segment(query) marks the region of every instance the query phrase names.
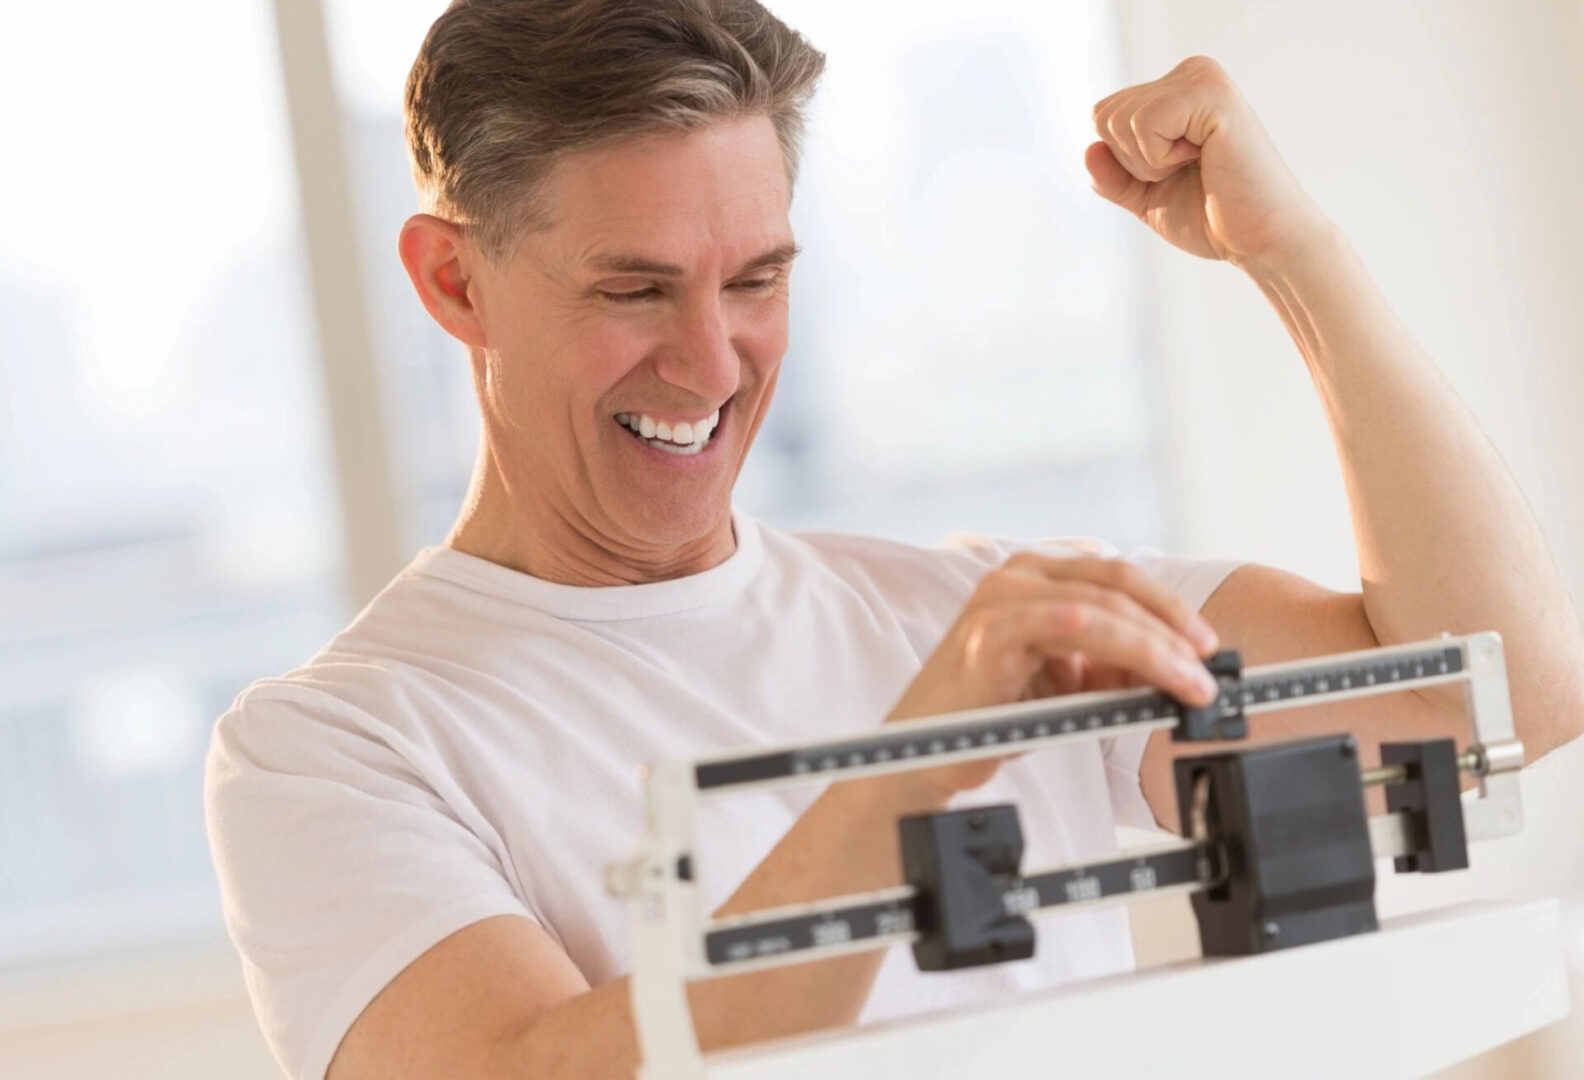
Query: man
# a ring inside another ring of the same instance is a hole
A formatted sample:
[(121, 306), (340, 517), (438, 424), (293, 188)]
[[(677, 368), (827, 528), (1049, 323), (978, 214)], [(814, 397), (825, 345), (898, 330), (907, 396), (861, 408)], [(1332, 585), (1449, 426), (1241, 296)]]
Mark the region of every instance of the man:
[[(399, 251), (424, 307), (467, 348), (484, 422), (474, 486), (446, 546), (425, 552), (306, 668), (250, 688), (216, 728), (207, 799), (228, 918), (265, 1031), (289, 1074), (309, 1078), (629, 1076), (638, 1058), (627, 997), (624, 912), (600, 892), (603, 864), (626, 856), (641, 827), (636, 767), (1052, 693), (1150, 683), (1194, 703), (1213, 694), (1199, 660), (1219, 645), (1240, 648), (1250, 664), (1488, 628), (1505, 634), (1514, 709), (1531, 759), (1578, 734), (1584, 703), (1584, 641), (1534, 520), (1492, 448), (1385, 304), (1344, 240), (1297, 185), (1225, 72), (1204, 57), (1099, 102), (1087, 162), (1096, 190), (1190, 253), (1238, 265), (1277, 307), (1310, 369), (1333, 429), (1350, 496), (1363, 580), (1360, 594), (1334, 594), (1277, 570), (982, 538), (934, 549), (837, 534), (783, 535), (731, 507), (732, 486), (771, 400), (785, 344), (794, 238), (787, 220), (801, 119), (824, 58), (751, 0), (457, 0), (430, 31), (408, 83), (408, 132), (423, 209), (404, 226)], [(1017, 800), (1030, 827), (1033, 862), (1106, 851), (1116, 822), (1171, 822), (1168, 742), (1130, 738), (832, 786), (816, 796), (751, 795), (702, 810), (701, 887), (721, 914), (895, 884), (894, 819), (972, 793)], [(706, 981), (691, 990), (697, 1029), (707, 1049), (1127, 967), (1126, 917), (1111, 911), (1042, 925), (1040, 955), (1022, 964), (929, 977), (914, 972), (904, 950)], [(1429, 693), (1262, 721), (1262, 734), (1355, 729), (1365, 744), (1456, 731), (1455, 709)]]

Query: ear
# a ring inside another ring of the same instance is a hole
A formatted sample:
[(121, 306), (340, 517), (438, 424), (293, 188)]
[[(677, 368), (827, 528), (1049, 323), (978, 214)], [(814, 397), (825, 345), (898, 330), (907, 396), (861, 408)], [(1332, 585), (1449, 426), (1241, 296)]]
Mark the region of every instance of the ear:
[(486, 335), (475, 304), (476, 288), (472, 279), (479, 257), (457, 225), (432, 215), (421, 213), (408, 218), (401, 231), (398, 246), (401, 261), (424, 307), (435, 321), (452, 336), (469, 346), (487, 347)]

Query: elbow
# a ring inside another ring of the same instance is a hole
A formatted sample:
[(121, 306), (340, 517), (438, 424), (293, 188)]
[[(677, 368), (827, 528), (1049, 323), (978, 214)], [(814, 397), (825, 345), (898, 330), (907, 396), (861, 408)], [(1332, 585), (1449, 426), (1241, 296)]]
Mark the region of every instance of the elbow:
[(1521, 696), (1514, 687), (1513, 701), (1517, 730), (1525, 745), (1527, 762), (1532, 763), (1552, 751), (1584, 735), (1584, 639), (1575, 635), (1560, 652), (1555, 665), (1548, 671), (1536, 672), (1532, 682), (1540, 684)]

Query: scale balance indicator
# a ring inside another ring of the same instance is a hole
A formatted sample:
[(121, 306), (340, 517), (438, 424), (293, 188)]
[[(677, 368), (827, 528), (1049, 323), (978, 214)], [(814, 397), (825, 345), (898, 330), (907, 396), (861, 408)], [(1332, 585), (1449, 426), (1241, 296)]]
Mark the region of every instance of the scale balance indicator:
[[(1237, 653), (1220, 653), (1206, 663), (1222, 688), (1215, 702), (1197, 709), (1154, 689), (1072, 695), (907, 721), (858, 738), (808, 743), (693, 762), (662, 762), (646, 777), (650, 828), (634, 860), (610, 868), (610, 891), (631, 901), (634, 914), (633, 1008), (648, 1077), (690, 1078), (706, 1076), (688, 1010), (686, 986), (690, 981), (906, 943), (924, 972), (1026, 959), (1036, 948), (1032, 916), (1173, 893), (1190, 893), (1205, 956), (1235, 956), (1269, 952), (1376, 930), (1374, 859), (1391, 855), (1397, 872), (1440, 872), (1468, 867), (1468, 843), (1511, 835), (1523, 827), (1518, 777), (1524, 751), (1514, 733), (1500, 636), (1484, 633), (1242, 670)], [(1362, 768), (1353, 736), (1340, 734), (1224, 750), (1173, 762), (1184, 841), (1107, 860), (1030, 871), (1021, 867), (1023, 840), (1016, 806), (1002, 804), (905, 817), (898, 822), (904, 886), (710, 921), (702, 910), (693, 879), (693, 810), (699, 798), (927, 767), (1129, 731), (1170, 729), (1176, 741), (1242, 739), (1251, 716), (1274, 709), (1462, 683), (1472, 737), (1463, 752), (1449, 739), (1382, 744), (1380, 767)], [(1371, 785), (1384, 786), (1388, 813), (1369, 818), (1362, 793)], [(1478, 798), (1465, 802), (1459, 795), (1463, 774), (1478, 778)]]

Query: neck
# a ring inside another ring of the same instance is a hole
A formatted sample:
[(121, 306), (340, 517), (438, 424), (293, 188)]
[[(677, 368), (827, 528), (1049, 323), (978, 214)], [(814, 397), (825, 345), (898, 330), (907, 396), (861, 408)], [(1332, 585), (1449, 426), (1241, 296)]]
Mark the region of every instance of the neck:
[(657, 547), (632, 539), (613, 539), (560, 500), (546, 499), (541, 492), (514, 492), (498, 467), (486, 439), (481, 439), (480, 449), (464, 505), (444, 545), (543, 580), (561, 584), (590, 587), (643, 584), (692, 575), (719, 565), (737, 549), (729, 510), (707, 535), (676, 547)]

